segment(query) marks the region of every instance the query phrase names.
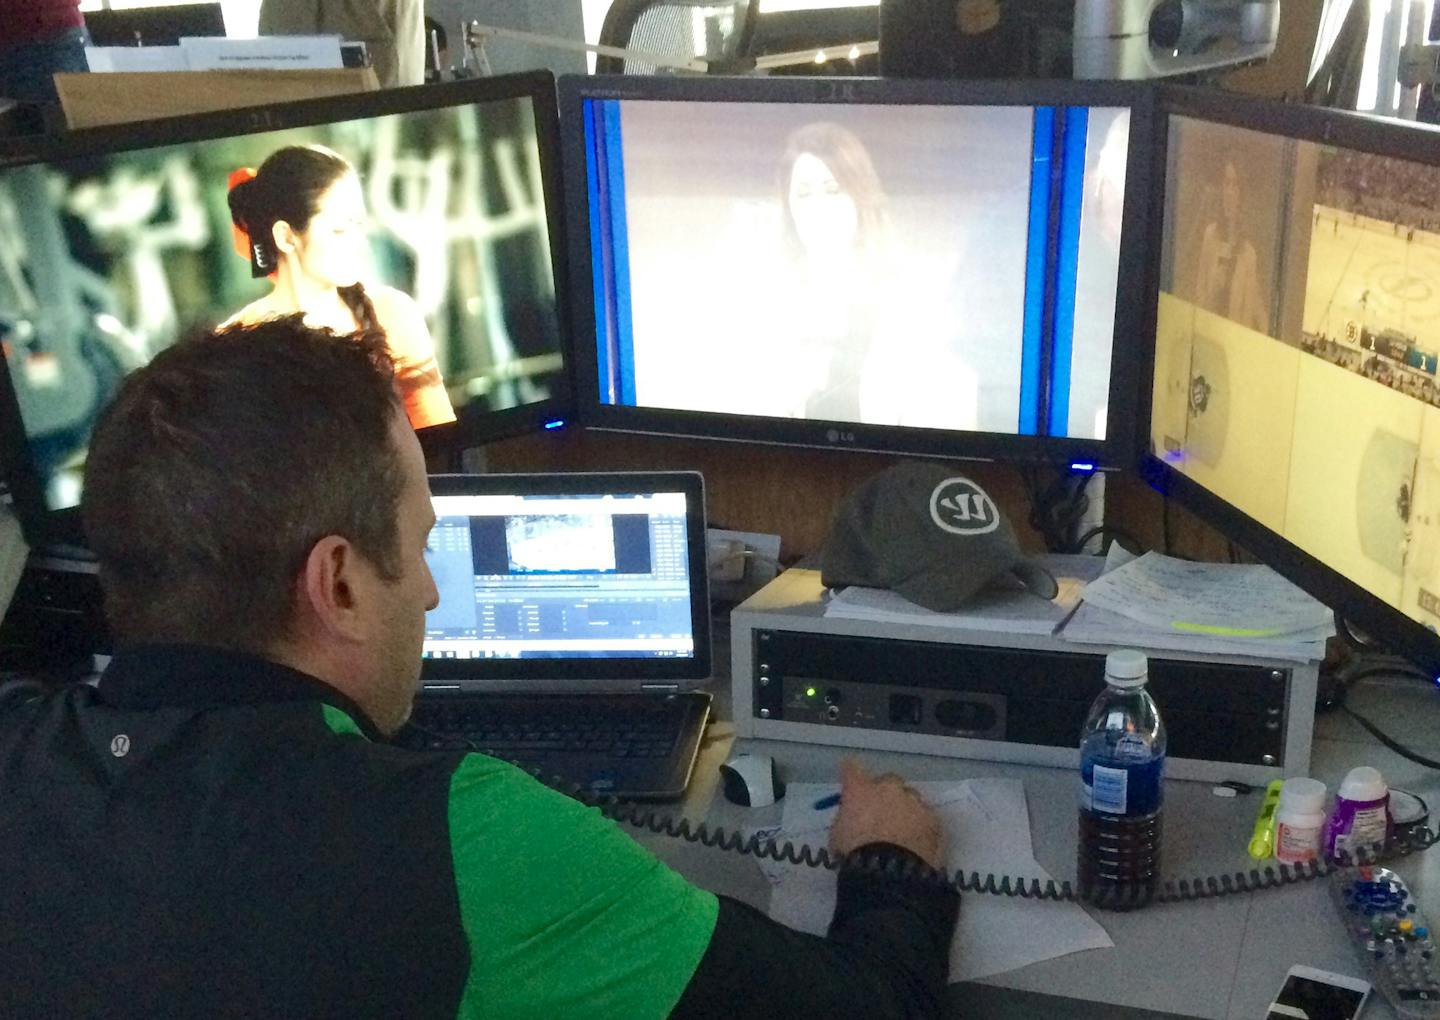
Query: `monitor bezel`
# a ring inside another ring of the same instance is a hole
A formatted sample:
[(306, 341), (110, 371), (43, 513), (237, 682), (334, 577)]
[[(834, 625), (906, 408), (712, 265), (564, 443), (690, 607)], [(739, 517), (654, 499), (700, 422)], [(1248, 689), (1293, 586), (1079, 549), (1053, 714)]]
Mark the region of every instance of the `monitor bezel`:
[[(1158, 493), (1177, 502), (1333, 610), (1343, 621), (1435, 675), (1440, 675), (1440, 636), (1245, 513), (1149, 452), (1149, 426), (1153, 409), (1154, 362), (1152, 346), (1140, 407), (1146, 428), (1137, 462), (1138, 474)], [(1159, 93), (1157, 111), (1157, 208), (1163, 212), (1170, 116), (1184, 116), (1324, 145), (1333, 145), (1440, 167), (1440, 129), (1346, 111), (1329, 110), (1180, 86), (1164, 86)], [(1157, 223), (1155, 286), (1151, 295), (1152, 315), (1158, 302), (1161, 225)]]
[[(455, 457), (465, 448), (543, 428), (547, 423), (572, 417), (573, 351), (564, 255), (567, 249), (560, 178), (559, 125), (554, 74), (543, 69), (495, 77), (360, 93), (86, 129), (56, 136), (0, 140), (0, 170), (287, 129), (515, 99), (532, 100), (551, 254), (559, 348), (563, 364), (549, 399), (517, 407), (466, 415), (462, 407), (460, 421), (420, 429), (417, 434), (428, 457)], [(42, 482), (31, 461), (20, 411), (7, 366), (0, 358), (0, 477), (8, 483), (27, 541), (33, 547), (85, 545), (78, 507), (51, 509), (46, 502)]]
[(594, 294), (587, 283), (591, 278), (590, 216), (582, 103), (589, 99), (899, 105), (1123, 106), (1131, 110), (1131, 132), (1118, 281), (1140, 281), (1149, 277), (1147, 250), (1152, 198), (1153, 87), (1144, 83), (1050, 81), (925, 81), (875, 78), (586, 76), (564, 75), (559, 80), (566, 218), (569, 237), (568, 272), (577, 285), (571, 297), (576, 419), (587, 428), (750, 443), (920, 455), (929, 457), (1117, 470), (1130, 468), (1140, 447), (1138, 406), (1141, 345), (1147, 310), (1121, 293), (1117, 296), (1107, 437), (1100, 440), (857, 424), (604, 404), (600, 401)]
[(705, 490), (702, 475), (693, 471), (648, 471), (640, 472), (585, 472), (430, 475), (431, 496), (523, 493), (527, 495), (682, 492), (686, 501), (686, 544), (692, 580), (691, 622), (695, 653), (693, 657), (422, 659), (422, 681), (429, 686), (459, 684), (467, 689), (489, 689), (519, 683), (527, 690), (576, 690), (593, 684), (608, 690), (607, 682), (622, 682), (625, 689), (650, 684), (685, 688), (699, 685), (711, 678), (713, 659), (706, 550), (706, 521)]

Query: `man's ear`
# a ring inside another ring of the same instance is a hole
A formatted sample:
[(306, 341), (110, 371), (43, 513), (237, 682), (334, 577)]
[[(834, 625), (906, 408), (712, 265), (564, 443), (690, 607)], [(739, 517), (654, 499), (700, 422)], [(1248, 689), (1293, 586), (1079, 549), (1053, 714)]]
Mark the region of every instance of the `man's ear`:
[(271, 229), (273, 240), (277, 250), (283, 254), (293, 254), (297, 247), (297, 233), (286, 220), (276, 220)]
[(361, 558), (352, 544), (342, 536), (330, 535), (318, 541), (307, 556), (299, 580), (299, 594), (310, 614), (320, 628), (341, 639), (354, 641), (363, 639), (367, 631), (360, 616), (359, 598), (363, 588), (358, 585), (357, 570), (362, 567)]

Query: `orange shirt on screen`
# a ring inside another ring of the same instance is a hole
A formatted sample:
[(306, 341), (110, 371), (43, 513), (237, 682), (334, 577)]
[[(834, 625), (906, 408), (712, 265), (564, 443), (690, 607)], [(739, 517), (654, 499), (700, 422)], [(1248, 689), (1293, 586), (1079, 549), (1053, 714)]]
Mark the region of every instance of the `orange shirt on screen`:
[[(366, 287), (366, 292), (374, 305), (376, 318), (386, 337), (387, 348), (394, 363), (396, 380), (410, 424), (416, 429), (455, 421), (456, 417), (439, 369), (432, 340), (422, 314), (414, 301), (402, 292), (386, 286)], [(293, 313), (272, 306), (268, 295), (244, 308), (225, 324), (251, 324), (276, 316)], [(332, 323), (311, 320), (307, 318), (313, 326), (336, 328)]]

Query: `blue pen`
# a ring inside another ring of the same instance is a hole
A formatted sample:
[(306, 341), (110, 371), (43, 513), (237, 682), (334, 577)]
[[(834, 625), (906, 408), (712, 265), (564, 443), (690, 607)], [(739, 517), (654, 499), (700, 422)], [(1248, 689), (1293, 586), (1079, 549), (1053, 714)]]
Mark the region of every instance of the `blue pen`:
[(813, 806), (815, 810), (825, 810), (837, 806), (841, 801), (841, 794), (837, 792), (818, 799)]

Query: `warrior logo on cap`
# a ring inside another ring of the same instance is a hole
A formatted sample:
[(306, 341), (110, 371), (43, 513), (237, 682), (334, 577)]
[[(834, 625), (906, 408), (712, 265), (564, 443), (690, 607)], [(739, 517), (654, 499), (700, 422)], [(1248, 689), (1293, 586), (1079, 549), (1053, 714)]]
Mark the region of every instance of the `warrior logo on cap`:
[(962, 476), (957, 476), (945, 480), (935, 487), (930, 498), (930, 515), (935, 524), (944, 531), (961, 535), (984, 534), (995, 530), (999, 524), (999, 512), (991, 497), (974, 482)]

